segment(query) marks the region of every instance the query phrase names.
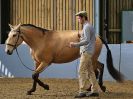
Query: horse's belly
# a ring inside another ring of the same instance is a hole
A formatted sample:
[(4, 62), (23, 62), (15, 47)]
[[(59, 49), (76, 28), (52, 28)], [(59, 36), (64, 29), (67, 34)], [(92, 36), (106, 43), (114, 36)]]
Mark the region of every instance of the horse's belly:
[(72, 50), (74, 49), (70, 50), (71, 48), (68, 50), (66, 49), (63, 53), (63, 51), (59, 53), (58, 53), (54, 59), (53, 63), (65, 63), (73, 61), (78, 58), (79, 58), (79, 49), (76, 49)]
[(65, 58), (59, 59), (61, 58), (54, 60), (53, 64), (54, 63), (58, 63), (61, 64), (62, 63), (66, 63), (71, 62), (77, 59), (79, 57), (74, 57), (76, 58)]
[[(79, 58), (80, 55), (78, 54), (80, 54), (79, 49), (80, 48), (76, 48), (62, 47), (64, 48), (59, 48), (61, 49), (57, 51), (55, 57), (54, 55), (53, 63), (65, 63), (73, 61), (78, 58)], [(102, 45), (102, 43), (99, 37), (97, 37), (96, 40), (95, 50), (93, 55), (92, 58), (93, 61), (97, 61), (98, 58), (101, 51)]]

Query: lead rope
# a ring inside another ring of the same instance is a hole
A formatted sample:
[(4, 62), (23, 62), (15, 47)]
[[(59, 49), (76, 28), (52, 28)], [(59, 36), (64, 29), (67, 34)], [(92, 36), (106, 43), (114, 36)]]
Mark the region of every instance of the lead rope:
[[(22, 65), (26, 68), (31, 71), (35, 71), (33, 70), (27, 66), (23, 63), (22, 59), (21, 59), (16, 46), (17, 46), (17, 43), (19, 39), (20, 35), (21, 34), (19, 34), (17, 39), (16, 40), (15, 47), (14, 47), (16, 51), (18, 57)], [(19, 28), (19, 33), (21, 32)]]
[(35, 71), (34, 70), (25, 65), (20, 57), (20, 56), (18, 52), (17, 48), (16, 47), (16, 52), (19, 59), (22, 65), (26, 68), (31, 71)]

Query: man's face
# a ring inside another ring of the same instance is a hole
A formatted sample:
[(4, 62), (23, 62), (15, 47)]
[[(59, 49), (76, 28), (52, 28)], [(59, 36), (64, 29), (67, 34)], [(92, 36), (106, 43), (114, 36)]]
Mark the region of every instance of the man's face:
[(84, 17), (78, 16), (77, 15), (78, 21), (81, 25), (82, 24), (84, 23)]

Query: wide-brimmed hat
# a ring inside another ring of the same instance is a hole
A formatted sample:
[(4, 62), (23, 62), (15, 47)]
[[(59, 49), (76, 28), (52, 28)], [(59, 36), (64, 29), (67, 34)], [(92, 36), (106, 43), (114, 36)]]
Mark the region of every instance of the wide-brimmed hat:
[(81, 11), (75, 14), (77, 16), (82, 16), (87, 17), (87, 12), (85, 11)]

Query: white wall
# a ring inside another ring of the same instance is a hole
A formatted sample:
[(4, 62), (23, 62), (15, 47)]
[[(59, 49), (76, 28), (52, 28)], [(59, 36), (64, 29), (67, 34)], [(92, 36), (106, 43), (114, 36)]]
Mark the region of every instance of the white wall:
[[(5, 45), (0, 45), (0, 74), (1, 76), (16, 77), (31, 77), (32, 73), (32, 72), (28, 70), (24, 67), (23, 66), (20, 62), (20, 61), (17, 56), (15, 51), (12, 56), (6, 55), (6, 53), (4, 51)], [(49, 67), (40, 75), (41, 77), (52, 78), (77, 78), (77, 70), (79, 62), (79, 60), (75, 60), (74, 62), (63, 64), (53, 64)], [(122, 50), (120, 51), (122, 52), (120, 68), (121, 68), (121, 72), (126, 76), (126, 79), (133, 80), (133, 63), (132, 59), (133, 57), (133, 53), (132, 48), (133, 50), (133, 45), (131, 44), (122, 44), (121, 47)], [(24, 44), (19, 47), (18, 48), (18, 49), (20, 56), (25, 64), (30, 68), (34, 69), (34, 65), (30, 55), (29, 53), (29, 49), (26, 44), (25, 46)], [(109, 46), (112, 52), (114, 64), (115, 68), (119, 69), (120, 50), (120, 45), (118, 44), (111, 44)], [(107, 51), (104, 45), (102, 51), (102, 52), (99, 58), (100, 61), (105, 64), (104, 75), (104, 80), (112, 80), (112, 78), (109, 74), (106, 67), (106, 53)]]

